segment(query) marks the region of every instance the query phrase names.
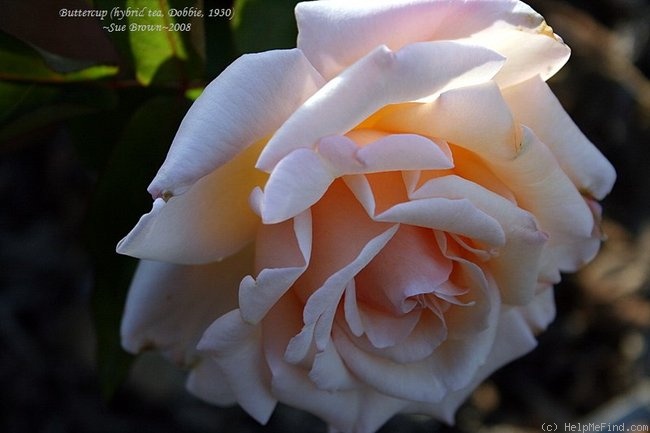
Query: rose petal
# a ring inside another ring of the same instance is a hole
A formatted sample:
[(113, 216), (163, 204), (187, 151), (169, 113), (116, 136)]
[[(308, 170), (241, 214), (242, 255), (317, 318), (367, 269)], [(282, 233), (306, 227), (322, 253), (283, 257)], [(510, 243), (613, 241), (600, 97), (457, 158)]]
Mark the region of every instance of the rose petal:
[(503, 93), (506, 101), (519, 121), (534, 131), (541, 141), (550, 148), (563, 170), (579, 189), (600, 200), (610, 192), (616, 177), (614, 168), (583, 134), (564, 110), (559, 102), (548, 86), (538, 76), (527, 81), (507, 89)]
[[(274, 394), (284, 403), (310, 412), (324, 419), (329, 423), (331, 431), (341, 431), (355, 433), (373, 433), (391, 417), (407, 405), (407, 402), (380, 394), (373, 389), (361, 384), (353, 389), (327, 390), (319, 389), (311, 379), (313, 374), (321, 368), (328, 369), (334, 367), (347, 368), (341, 363), (319, 366), (308, 375), (303, 368), (286, 362), (283, 355), (284, 348), (291, 336), (295, 334), (301, 325), (300, 317), (302, 306), (295, 297), (285, 295), (265, 319), (265, 327), (274, 331), (265, 335), (264, 346), (267, 361), (273, 375), (272, 385)], [(333, 373), (334, 376), (350, 374), (339, 370)], [(329, 356), (325, 350), (320, 356)], [(318, 371), (324, 374), (328, 371)], [(332, 379), (323, 377), (326, 381)]]
[(488, 265), (502, 293), (504, 303), (524, 304), (529, 302), (533, 297), (541, 265), (541, 256), (549, 237), (538, 228), (535, 217), (530, 213), (518, 207), (510, 201), (488, 190), (477, 184), (457, 176), (451, 175), (428, 180), (418, 189), (410, 193), (410, 197), (417, 199), (428, 197), (441, 197), (454, 200), (461, 198), (467, 199), (477, 208), (496, 220), (505, 232), (505, 243), (497, 248), (498, 254), (490, 258)]
[(369, 126), (383, 129), (394, 132), (421, 134), (430, 137), (438, 137), (482, 156), (508, 160), (515, 157), (520, 146), (521, 138), (520, 127), (514, 121), (512, 114), (497, 85), (492, 81), (447, 91), (443, 93), (436, 99), (428, 103), (420, 103), (404, 104), (384, 110), (373, 117)]
[(495, 332), (495, 338), (488, 357), (465, 387), (448, 393), (440, 403), (432, 405), (419, 404), (413, 401), (410, 406), (403, 411), (408, 412), (425, 413), (442, 420), (453, 425), (454, 415), (459, 407), (482, 381), (496, 370), (511, 361), (524, 355), (535, 347), (537, 343), (525, 320), (515, 308), (510, 308), (501, 314)]
[(258, 266), (264, 266), (255, 280), (250, 276), (243, 279), (240, 286), (239, 299), (241, 314), (244, 320), (252, 324), (258, 323), (270, 309), (294, 283), (306, 269), (310, 259), (312, 243), (311, 233), (312, 229), (311, 213), (307, 210), (292, 220), (274, 225), (263, 225), (258, 232), (258, 239), (256, 253), (256, 261)]
[(330, 136), (319, 141), (318, 152), (310, 149), (296, 149), (280, 161), (273, 170), (264, 190), (260, 208), (261, 215), (264, 223), (271, 224), (285, 220), (303, 211), (320, 199), (334, 179), (343, 175), (355, 173), (369, 173), (386, 171), (451, 168), (453, 164), (441, 146), (422, 136), (407, 134), (386, 135), (368, 131), (352, 131), (351, 137), (364, 140), (359, 144), (344, 136)]
[(335, 315), (342, 296), (350, 280), (373, 259), (386, 244), (397, 232), (399, 226), (395, 225), (368, 242), (354, 260), (341, 269), (334, 273), (309, 297), (303, 311), (304, 330), (307, 334), (303, 333), (301, 337), (290, 342), (286, 355), (288, 359), (297, 359), (295, 353), (306, 353), (306, 344), (314, 343), (318, 351), (323, 351), (330, 340), (331, 330)]
[[(568, 55), (568, 49), (564, 48), (559, 57), (553, 56), (555, 50), (546, 51), (549, 47), (532, 44), (535, 40), (526, 36), (548, 32), (542, 17), (525, 4), (513, 0), (489, 1), (468, 1), (458, 2), (425, 0), (413, 1), (379, 1), (350, 3), (344, 0), (336, 1), (300, 3), (295, 10), (299, 31), (298, 46), (325, 77), (330, 79), (377, 46), (384, 44), (395, 51), (410, 43), (418, 41), (449, 40), (467, 37), (476, 34), (480, 36), (472, 39), (479, 44), (490, 33), (514, 30), (518, 32), (509, 35), (497, 34), (516, 39), (503, 41), (496, 37), (490, 41), (508, 58), (524, 54), (527, 60), (520, 65), (512, 64), (512, 69), (521, 65), (527, 70), (537, 67), (541, 73), (554, 72), (563, 65)], [(530, 50), (530, 55), (521, 53), (517, 44)], [(560, 41), (554, 39), (554, 45), (561, 45)], [(536, 75), (531, 70), (529, 76)]]
[(221, 406), (225, 406), (235, 404), (238, 400), (224, 377), (224, 373), (214, 361), (209, 357), (202, 357), (200, 362), (192, 368), (187, 378), (186, 387), (188, 391), (207, 402)]
[(262, 220), (266, 224), (273, 224), (287, 219), (303, 211), (320, 199), (336, 176), (320, 156), (310, 149), (298, 149), (293, 151), (279, 162), (272, 172), (264, 190), (261, 207)]
[(222, 259), (236, 252), (253, 240), (259, 219), (249, 207), (248, 198), (251, 190), (257, 185), (262, 185), (266, 178), (266, 174), (254, 169), (253, 162), (260, 150), (260, 145), (251, 147), (192, 186), (187, 193), (172, 198), (165, 202), (161, 197), (155, 200), (151, 212), (143, 216), (131, 232), (118, 244), (117, 249), (119, 253), (145, 259), (156, 260), (182, 264), (200, 264)]
[(322, 138), (318, 144), (317, 152), (335, 169), (339, 176), (347, 174), (371, 173), (383, 171), (441, 169), (453, 167), (453, 159), (450, 148), (446, 142), (412, 134), (392, 134), (376, 129), (358, 128), (352, 130), (344, 136), (331, 136)]
[[(366, 352), (372, 353), (400, 364), (407, 364), (421, 361), (430, 356), (434, 351), (447, 336), (447, 328), (444, 322), (435, 314), (427, 310), (422, 310), (418, 321), (410, 332), (401, 340), (395, 341), (393, 345), (385, 345), (386, 347), (380, 348), (368, 338), (359, 338), (354, 340), (354, 344)], [(364, 322), (362, 326), (366, 326), (369, 322)], [(355, 337), (362, 336), (361, 332), (360, 334)]]
[(198, 266), (184, 266), (157, 262), (141, 261), (132, 281), (127, 300), (121, 326), (122, 344), (127, 351), (134, 353), (151, 348), (157, 348), (177, 363), (183, 365), (191, 365), (197, 356), (195, 346), (204, 330), (215, 318), (237, 306), (237, 281), (252, 269), (253, 248), (247, 248), (238, 254), (218, 263)]
[[(487, 49), (455, 42), (444, 41), (412, 44), (394, 53), (384, 46), (378, 47), (324, 86), (298, 109), (291, 116), (273, 136), (261, 154), (257, 164), (258, 168), (269, 171), (286, 155), (297, 148), (314, 148), (319, 139), (327, 136), (344, 134), (378, 109), (389, 104), (415, 100), (434, 95), (447, 89), (489, 81), (496, 73), (504, 62), (502, 57)], [(323, 117), (322, 113), (328, 113), (327, 118)]]
[(242, 408), (260, 423), (265, 424), (271, 416), (277, 401), (270, 392), (270, 373), (263, 357), (261, 338), (261, 327), (257, 325), (251, 325), (244, 322), (238, 309), (234, 310), (218, 318), (205, 332), (197, 346), (198, 350), (210, 355), (224, 375), (224, 379), (232, 390)]
[(439, 286), (449, 279), (452, 269), (452, 262), (442, 255), (430, 230), (408, 225), (400, 226), (396, 234), (371, 262), (355, 277), (356, 285), (356, 293), (359, 300), (370, 307), (398, 317), (411, 311), (417, 303), (413, 298), (423, 294), (435, 293)]
[(289, 115), (319, 88), (324, 84), (323, 79), (298, 49), (290, 49), (244, 55), (229, 66), (220, 76), (207, 86), (203, 93), (192, 106), (181, 124), (165, 161), (149, 187), (149, 191), (154, 198), (182, 194), (199, 179), (226, 163), (251, 144), (273, 133)]
[(460, 234), (494, 246), (499, 246), (505, 244), (505, 234), (502, 228), (494, 218), (479, 209), (466, 199), (448, 199), (435, 197), (416, 200), (398, 204), (375, 217), (378, 221), (402, 223)]
[(592, 236), (594, 221), (591, 211), (571, 181), (560, 167), (557, 161), (550, 151), (533, 133), (530, 129), (523, 127), (522, 149), (514, 160), (510, 161), (493, 160), (489, 162), (502, 180), (506, 183), (516, 196), (520, 207), (529, 211), (536, 217), (541, 229), (549, 235), (549, 240), (546, 253), (552, 255), (556, 261), (556, 266), (563, 271), (574, 271), (593, 258), (600, 246), (600, 239)]

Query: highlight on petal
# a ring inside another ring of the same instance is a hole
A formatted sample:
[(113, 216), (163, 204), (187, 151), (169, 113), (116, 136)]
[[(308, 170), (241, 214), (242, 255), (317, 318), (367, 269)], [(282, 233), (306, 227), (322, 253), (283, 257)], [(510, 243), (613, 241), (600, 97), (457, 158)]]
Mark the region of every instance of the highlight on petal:
[[(448, 89), (489, 81), (500, 69), (504, 61), (501, 56), (486, 48), (450, 41), (411, 43), (395, 53), (383, 45), (378, 47), (326, 84), (293, 113), (271, 139), (260, 156), (257, 167), (268, 172), (285, 156), (293, 150), (303, 147), (313, 149), (319, 139), (327, 136), (344, 134), (380, 108), (390, 104), (435, 97), (435, 95)], [(328, 113), (327, 118), (323, 117), (322, 113)]]
[[(528, 6), (516, 0), (486, 1), (477, 1), (383, 0), (351, 3), (345, 0), (322, 2), (303, 2), (296, 7), (296, 16), (299, 30), (298, 46), (322, 74), (329, 80), (377, 46), (384, 44), (392, 50), (398, 50), (408, 44), (415, 42), (458, 39), (495, 30), (517, 29), (522, 33), (540, 33), (547, 32), (543, 18)], [(509, 58), (510, 52), (501, 53)], [(538, 52), (534, 50), (534, 55), (539, 56)], [(482, 39), (476, 37), (478, 44)]]
[(508, 159), (514, 158), (519, 150), (521, 139), (520, 126), (515, 123), (513, 116), (498, 87), (493, 81), (446, 91), (432, 102), (424, 103), (402, 104), (379, 112), (370, 119), (370, 126), (401, 133), (409, 132), (442, 139), (473, 152), (482, 157)]
[(169, 194), (175, 196), (185, 192), (199, 179), (226, 163), (250, 145), (273, 133), (304, 101), (323, 85), (324, 81), (298, 48), (244, 55), (231, 64), (223, 73), (208, 85), (192, 106), (181, 124), (165, 161), (149, 187), (149, 191), (155, 199)]
[(530, 128), (541, 141), (551, 149), (562, 169), (569, 177), (579, 190), (590, 195), (599, 200), (603, 199), (611, 190), (617, 175), (612, 165), (584, 135), (565, 111), (547, 84), (538, 77), (534, 77), (529, 80), (504, 90), (503, 94), (506, 101), (519, 122)]
[(162, 198), (155, 199), (151, 212), (143, 216), (134, 228), (117, 246), (117, 252), (144, 259), (156, 260), (182, 264), (196, 264), (207, 263), (224, 258), (238, 251), (253, 240), (259, 219), (250, 208), (248, 198), (251, 190), (265, 182), (267, 174), (254, 169), (253, 162), (260, 150), (261, 143), (251, 147), (195, 184), (184, 194), (170, 198), (166, 203)]
[(137, 353), (144, 350), (156, 348), (180, 365), (191, 365), (197, 357), (195, 346), (207, 326), (219, 316), (237, 306), (237, 287), (242, 276), (251, 271), (253, 263), (253, 248), (248, 248), (221, 262), (204, 265), (185, 266), (151, 261), (141, 261), (134, 276), (128, 295), (121, 327), (122, 345), (128, 352)]

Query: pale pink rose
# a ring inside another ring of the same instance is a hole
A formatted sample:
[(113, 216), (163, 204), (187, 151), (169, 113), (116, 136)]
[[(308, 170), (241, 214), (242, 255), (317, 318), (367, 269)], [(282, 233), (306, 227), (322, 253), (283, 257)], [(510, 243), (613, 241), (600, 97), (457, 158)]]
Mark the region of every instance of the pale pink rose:
[(298, 48), (242, 56), (208, 86), (183, 120), (166, 160), (150, 186), (154, 207), (118, 246), (118, 252), (142, 259), (130, 290), (122, 330), (124, 348), (132, 352), (155, 348), (189, 369), (188, 390), (218, 405), (238, 403), (256, 420), (266, 423), (278, 401), (312, 412), (342, 432), (373, 432), (397, 412), (422, 413), (452, 423), (457, 408), (486, 375), (535, 347), (536, 336), (554, 317), (553, 287), (562, 272), (574, 271), (594, 257), (600, 246), (598, 202), (612, 189), (615, 170), (573, 123), (544, 82), (566, 63), (570, 50), (535, 11), (515, 0), (475, 1), (410, 0), (380, 1), (335, 0), (300, 3), (295, 10), (299, 29)]

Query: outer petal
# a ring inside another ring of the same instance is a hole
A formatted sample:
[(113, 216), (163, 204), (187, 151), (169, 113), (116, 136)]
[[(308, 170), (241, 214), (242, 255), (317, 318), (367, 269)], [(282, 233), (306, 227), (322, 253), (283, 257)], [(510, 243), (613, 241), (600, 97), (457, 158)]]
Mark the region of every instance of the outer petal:
[[(503, 65), (503, 57), (485, 48), (453, 42), (443, 41), (411, 44), (394, 53), (384, 46), (378, 47), (324, 86), (293, 114), (282, 126), (271, 139), (260, 156), (257, 166), (269, 172), (289, 151), (302, 147), (313, 148), (319, 139), (327, 136), (344, 134), (374, 112), (385, 105), (430, 97), (447, 89), (489, 81)], [(323, 118), (323, 113), (329, 114)]]
[(237, 399), (230, 386), (227, 382), (223, 371), (213, 359), (203, 356), (199, 363), (191, 370), (187, 378), (186, 387), (190, 392), (202, 399), (210, 403), (221, 406), (231, 405), (236, 403)]
[(253, 163), (263, 142), (251, 147), (207, 176), (201, 179), (186, 193), (170, 199), (167, 203), (161, 198), (155, 200), (152, 211), (142, 217), (136, 226), (117, 246), (117, 252), (140, 258), (186, 264), (206, 263), (224, 258), (234, 253), (253, 240), (259, 219), (249, 207), (248, 198), (253, 188), (264, 183), (267, 175), (255, 169)]
[(222, 262), (199, 266), (184, 266), (157, 262), (141, 261), (130, 288), (121, 327), (122, 343), (126, 350), (133, 353), (152, 348), (159, 349), (177, 363), (188, 365), (192, 363), (197, 356), (194, 349), (203, 332), (216, 318), (235, 307), (237, 303), (237, 288), (240, 278), (252, 269), (253, 248), (248, 248), (240, 253)]
[(542, 230), (549, 234), (548, 252), (552, 255), (557, 267), (563, 271), (573, 271), (592, 259), (600, 245), (600, 238), (593, 238), (594, 218), (592, 212), (571, 181), (559, 166), (555, 158), (548, 149), (528, 128), (524, 127), (522, 147), (517, 157), (511, 161), (492, 160), (492, 165), (495, 172), (509, 187), (516, 196), (520, 207), (529, 211), (536, 217)]
[(580, 190), (600, 200), (610, 192), (616, 177), (614, 168), (583, 134), (564, 110), (559, 102), (546, 83), (537, 76), (527, 81), (507, 89), (503, 93), (505, 99), (518, 121), (530, 128), (552, 151), (563, 170)]
[(154, 198), (183, 193), (199, 179), (227, 162), (248, 146), (270, 134), (282, 124), (287, 117), (322, 85), (324, 81), (298, 48), (244, 55), (233, 63), (205, 89), (203, 93), (191, 107), (179, 128), (167, 158), (149, 187), (149, 191)]
[(262, 424), (266, 423), (274, 409), (277, 401), (270, 392), (270, 374), (263, 357), (261, 335), (261, 326), (246, 324), (241, 317), (239, 310), (233, 310), (215, 321), (206, 331), (198, 345), (198, 349), (210, 355), (224, 374), (224, 378), (232, 390), (239, 404), (254, 418)]
[(540, 74), (546, 78), (554, 74), (567, 60), (569, 51), (545, 24), (542, 17), (525, 4), (515, 0), (478, 1), (411, 0), (356, 2), (352, 4), (345, 0), (322, 2), (306, 2), (298, 4), (296, 11), (299, 30), (298, 45), (321, 73), (329, 79), (379, 45), (385, 45), (396, 51), (409, 43), (436, 40), (451, 40), (471, 37), (473, 42), (495, 50), (509, 59), (506, 65), (507, 73), (501, 76), (510, 80), (515, 73), (529, 77)]

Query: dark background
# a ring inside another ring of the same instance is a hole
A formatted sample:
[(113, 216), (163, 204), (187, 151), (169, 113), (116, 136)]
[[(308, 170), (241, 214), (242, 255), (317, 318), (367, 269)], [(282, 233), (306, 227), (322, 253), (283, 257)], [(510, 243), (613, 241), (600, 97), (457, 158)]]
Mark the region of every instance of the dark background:
[[(110, 432), (326, 432), (326, 425), (310, 415), (280, 405), (266, 427), (259, 426), (239, 408), (217, 408), (203, 404), (183, 391), (183, 374), (152, 354), (134, 361), (116, 349), (114, 338), (132, 261), (113, 258), (114, 245), (151, 203), (144, 190), (189, 103), (183, 92), (213, 76), (239, 52), (262, 50), (245, 26), (258, 25), (258, 31), (278, 46), (293, 44), (292, 2), (268, 1), (265, 6), (279, 17), (255, 22), (257, 1), (239, 2), (250, 11), (237, 32), (229, 32), (226, 21), (204, 23), (208, 51), (221, 54), (196, 68), (192, 56), (182, 66), (185, 72), (174, 76), (177, 65), (165, 65), (149, 85), (133, 82), (133, 59), (125, 60), (118, 40), (95, 34), (94, 62), (119, 63), (121, 73), (105, 81), (64, 84), (60, 99), (38, 99), (22, 114), (39, 121), (16, 128), (17, 115), (0, 111), (0, 384), (0, 431), (9, 433)], [(481, 386), (459, 411), (455, 428), (422, 417), (397, 416), (381, 432), (539, 432), (543, 422), (563, 425), (568, 422), (648, 423), (650, 419), (650, 38), (650, 3), (642, 0), (536, 1), (529, 2), (574, 50), (570, 62), (550, 83), (570, 115), (617, 168), (618, 180), (612, 194), (604, 201), (606, 242), (596, 260), (578, 274), (567, 276), (556, 289), (558, 315), (534, 352), (500, 370)], [(0, 34), (62, 51), (69, 41), (39, 40), (33, 12), (46, 7), (43, 1), (33, 1), (31, 13), (17, 2), (0, 0)], [(21, 79), (21, 71), (12, 74), (8, 56), (0, 57), (0, 83), (31, 88), (14, 102), (20, 104), (46, 86), (53, 92), (55, 81)], [(87, 112), (64, 115), (71, 102), (79, 103), (81, 93)], [(79, 40), (63, 55), (73, 59), (84, 58)], [(0, 86), (0, 110), (13, 107), (6, 103), (13, 94)], [(130, 167), (124, 162), (134, 158), (149, 165)], [(134, 150), (127, 145), (142, 142), (153, 143)], [(119, 181), (114, 173), (134, 173)], [(13, 50), (13, 39), (2, 48)], [(213, 6), (230, 6), (226, 1)]]

